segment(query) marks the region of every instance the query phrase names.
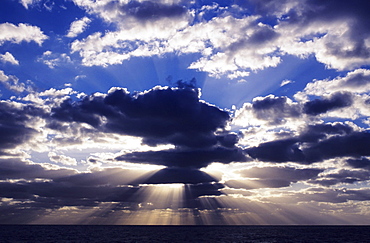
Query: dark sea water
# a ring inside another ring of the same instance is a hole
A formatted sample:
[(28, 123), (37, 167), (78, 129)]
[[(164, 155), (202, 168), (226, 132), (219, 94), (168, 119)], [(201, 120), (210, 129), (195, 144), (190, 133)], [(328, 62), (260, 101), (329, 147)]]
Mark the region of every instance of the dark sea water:
[(4, 243), (7, 242), (279, 242), (293, 242), (297, 243), (302, 242), (370, 242), (370, 226), (80, 226), (63, 226), (55, 225), (51, 226), (33, 225), (0, 225), (0, 242)]

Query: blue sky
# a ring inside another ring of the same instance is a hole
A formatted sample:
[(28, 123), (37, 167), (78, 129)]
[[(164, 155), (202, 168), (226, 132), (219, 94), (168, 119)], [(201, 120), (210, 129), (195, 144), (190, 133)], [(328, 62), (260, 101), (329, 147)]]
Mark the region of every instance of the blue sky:
[(370, 101), (370, 35), (368, 11), (370, 6), (367, 1), (303, 0), (190, 1), (172, 0), (151, 1), (37, 0), (5, 0), (0, 3), (0, 182), (0, 222), (27, 224), (264, 224), (365, 224), (369, 221), (370, 179)]

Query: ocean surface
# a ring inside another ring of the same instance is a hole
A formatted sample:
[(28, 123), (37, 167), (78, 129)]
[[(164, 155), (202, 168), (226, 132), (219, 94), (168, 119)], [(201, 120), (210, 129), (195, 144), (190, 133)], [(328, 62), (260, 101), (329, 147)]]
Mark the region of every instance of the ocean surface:
[(0, 225), (0, 242), (90, 242), (254, 242), (276, 242), (278, 243), (291, 242), (297, 243), (302, 242), (370, 242), (370, 226), (112, 226), (52, 225)]

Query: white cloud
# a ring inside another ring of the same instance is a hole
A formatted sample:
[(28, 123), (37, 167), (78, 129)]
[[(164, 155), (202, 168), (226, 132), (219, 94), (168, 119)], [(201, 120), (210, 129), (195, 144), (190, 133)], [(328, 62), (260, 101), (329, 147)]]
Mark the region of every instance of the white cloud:
[(42, 0), (19, 0), (20, 3), (27, 9), (28, 9), (28, 7), (33, 5), (41, 1)]
[(7, 52), (4, 54), (0, 54), (0, 61), (4, 63), (8, 62), (14, 65), (19, 65), (19, 61), (15, 59), (15, 58), (11, 53)]
[(315, 80), (314, 82), (308, 83), (303, 92), (307, 95), (315, 95), (319, 96), (328, 95), (334, 92), (341, 91), (347, 91), (357, 93), (365, 93), (370, 91), (370, 69), (357, 69), (356, 70), (349, 72), (343, 77), (338, 77), (331, 80), (325, 79), (327, 80)]
[[(215, 18), (208, 22), (202, 22), (194, 25), (190, 25), (192, 13), (173, 19), (161, 18), (144, 24), (139, 21), (130, 20), (128, 26), (120, 26), (119, 30), (103, 34), (95, 33), (82, 40), (75, 40), (71, 46), (72, 52), (79, 52), (83, 59), (83, 64), (88, 66), (97, 65), (104, 66), (121, 63), (133, 56), (145, 56), (160, 55), (167, 52), (186, 53), (202, 53), (203, 57), (191, 64), (189, 68), (208, 72), (213, 76), (227, 75), (231, 78), (246, 77), (249, 73), (246, 69), (256, 70), (277, 65), (280, 61), (280, 57), (273, 55), (277, 47), (270, 44), (270, 39), (274, 38), (274, 31), (266, 25), (254, 23), (258, 17), (254, 16), (237, 19), (230, 16)], [(116, 18), (110, 18), (111, 22)]]
[[(271, 67), (275, 67), (280, 64), (284, 55), (293, 55), (302, 58), (314, 55), (318, 61), (324, 63), (327, 67), (342, 70), (349, 70), (370, 63), (370, 56), (365, 54), (370, 52), (370, 37), (365, 35), (361, 38), (353, 35), (353, 26), (361, 25), (361, 19), (347, 14), (341, 18), (340, 14), (329, 21), (320, 13), (330, 12), (329, 7), (306, 1), (285, 1), (281, 6), (272, 2), (261, 8), (277, 18), (277, 24), (273, 26), (261, 23), (258, 15), (238, 17), (233, 17), (232, 11), (242, 11), (243, 9), (235, 7), (231, 10), (224, 8), (220, 15), (209, 20), (203, 18), (206, 11), (221, 9), (215, 4), (211, 6), (205, 6), (198, 10), (190, 10), (193, 2), (171, 1), (136, 1), (135, 6), (129, 1), (123, 0), (113, 2), (108, 0), (102, 1), (74, 0), (75, 4), (83, 8), (90, 14), (95, 14), (106, 22), (116, 24), (118, 30), (104, 33), (95, 33), (82, 40), (75, 40), (71, 46), (72, 52), (77, 52), (81, 55), (83, 64), (89, 66), (104, 66), (121, 63), (135, 56), (153, 56), (171, 52), (179, 54), (190, 53), (197, 53), (201, 56), (191, 64), (189, 68), (207, 72), (212, 76), (218, 77), (225, 76), (231, 79), (247, 76), (250, 71), (256, 71)], [(307, 11), (308, 7), (314, 8), (318, 14)], [(297, 21), (292, 20), (294, 14), (300, 17)], [(171, 14), (170, 10), (176, 10), (179, 14)]]
[(45, 51), (42, 56), (42, 57), (37, 60), (41, 62), (42, 62), (52, 69), (63, 64), (72, 63), (71, 59), (66, 53), (58, 54), (53, 53), (50, 51)]
[[(276, 38), (275, 32), (270, 26), (257, 22), (258, 16), (250, 16), (239, 19), (226, 15), (222, 17), (216, 17), (208, 21), (192, 24), (196, 14), (189, 10), (175, 17), (166, 15), (161, 12), (162, 16), (148, 20), (141, 16), (132, 14), (131, 10), (123, 11), (115, 11), (119, 7), (123, 9), (130, 9), (128, 1), (116, 1), (117, 8), (108, 8), (108, 1), (98, 2), (75, 0), (76, 4), (88, 10), (90, 14), (96, 14), (108, 22), (117, 23), (118, 31), (103, 34), (95, 33), (83, 40), (75, 40), (71, 46), (72, 52), (79, 52), (83, 59), (83, 64), (88, 66), (97, 65), (104, 66), (121, 63), (133, 56), (145, 56), (160, 55), (167, 52), (186, 53), (201, 53), (202, 57), (191, 64), (189, 68), (205, 71), (216, 77), (227, 75), (231, 78), (246, 77), (250, 73), (245, 69), (254, 70), (263, 69), (267, 67), (275, 67), (282, 60), (275, 53), (278, 47), (271, 42)], [(172, 1), (160, 1), (159, 5), (155, 5), (157, 9), (175, 8)], [(140, 12), (140, 7), (145, 8), (144, 4), (134, 10)], [(107, 56), (115, 56), (111, 59), (105, 57)]]
[[(312, 122), (310, 117), (301, 114), (301, 104), (286, 97), (278, 97), (271, 95), (264, 97), (258, 97), (254, 98), (252, 103), (246, 103), (238, 110), (236, 110), (234, 117), (230, 125), (232, 130), (239, 130), (243, 133), (243, 137), (239, 140), (239, 144), (246, 147), (255, 146), (263, 142), (272, 141), (276, 139), (280, 139), (291, 136), (297, 132), (302, 127)], [(260, 104), (258, 108), (258, 103)]]
[(48, 156), (50, 160), (51, 161), (55, 163), (60, 163), (66, 165), (73, 166), (77, 165), (77, 162), (75, 158), (73, 158), (63, 155), (59, 155), (54, 152), (50, 152), (49, 151)]
[[(351, 22), (344, 19), (330, 22), (313, 22), (303, 28), (300, 24), (290, 25), (282, 23), (276, 29), (280, 36), (278, 42), (281, 51), (287, 54), (295, 55), (301, 57), (306, 57), (311, 54), (313, 54), (319, 62), (324, 63), (329, 68), (340, 70), (349, 70), (370, 63), (370, 58), (356, 53), (368, 51), (370, 50), (370, 39), (364, 40), (362, 47), (359, 47), (357, 42), (353, 40), (353, 37), (351, 33), (352, 26)], [(358, 48), (364, 49), (360, 51)]]
[(39, 97), (40, 96), (57, 97), (71, 95), (71, 94), (75, 94), (78, 93), (71, 88), (69, 87), (64, 89), (58, 90), (57, 90), (53, 88), (44, 91), (39, 93)]
[(88, 17), (84, 17), (71, 23), (70, 28), (66, 36), (72, 38), (77, 36), (81, 33), (86, 29), (88, 25), (91, 21)]
[[(338, 5), (336, 1), (331, 1), (324, 3), (317, 1), (306, 1), (290, 0), (288, 4), (283, 7), (278, 5), (262, 6), (269, 14), (276, 14), (277, 17), (285, 15), (285, 17), (280, 17), (280, 21), (275, 27), (276, 31), (280, 34), (279, 42), (280, 50), (288, 54), (304, 57), (311, 54), (315, 56), (318, 61), (325, 64), (329, 68), (340, 70), (349, 70), (370, 64), (370, 37), (369, 32), (366, 26), (369, 20), (368, 14), (363, 9), (368, 7), (365, 2), (355, 4), (348, 2), (342, 2)], [(279, 10), (285, 10), (280, 13)]]
[(280, 87), (284, 86), (291, 83), (294, 83), (294, 81), (289, 80), (285, 79), (287, 80), (283, 80), (280, 85)]
[(21, 92), (25, 91), (26, 87), (25, 87), (24, 83), (19, 83), (19, 79), (16, 77), (12, 75), (5, 75), (4, 71), (0, 70), (0, 83), (1, 83), (8, 89), (15, 92)]
[(354, 120), (365, 117), (370, 115), (370, 109), (368, 104), (370, 99), (369, 93), (370, 91), (370, 70), (366, 69), (357, 69), (350, 72), (343, 76), (339, 76), (333, 79), (315, 80), (307, 84), (305, 88), (301, 91), (296, 93), (294, 97), (298, 102), (302, 104), (310, 100), (312, 96), (321, 97), (318, 99), (327, 99), (337, 92), (347, 92), (351, 100), (350, 105), (346, 106), (323, 113), (318, 116), (321, 118), (336, 117), (338, 118)]
[(21, 23), (18, 24), (18, 26), (11, 23), (3, 23), (1, 24), (0, 25), (0, 45), (7, 41), (10, 41), (15, 43), (19, 43), (23, 41), (29, 42), (33, 41), (40, 45), (48, 38), (47, 36), (43, 34), (39, 27), (33, 26), (27, 24)]
[(84, 75), (78, 75), (73, 79), (76, 81), (81, 80), (79, 79), (84, 79), (88, 76)]

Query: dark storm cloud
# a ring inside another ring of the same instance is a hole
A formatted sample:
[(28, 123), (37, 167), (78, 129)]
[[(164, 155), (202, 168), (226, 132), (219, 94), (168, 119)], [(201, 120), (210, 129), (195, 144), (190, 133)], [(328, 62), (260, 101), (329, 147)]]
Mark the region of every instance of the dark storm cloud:
[(301, 109), (298, 104), (288, 103), (288, 97), (282, 97), (266, 96), (268, 97), (261, 98), (254, 100), (252, 105), (253, 111), (255, 115), (258, 119), (269, 121), (270, 125), (277, 125), (282, 123), (288, 118), (295, 118), (299, 117), (301, 113)]
[(318, 169), (299, 169), (291, 167), (264, 167), (262, 168), (256, 167), (239, 171), (237, 172), (244, 177), (252, 178), (267, 179), (273, 179), (284, 180), (292, 182), (296, 182), (300, 180), (305, 180), (314, 178), (324, 170)]
[(299, 169), (291, 167), (264, 167), (262, 168), (256, 167), (252, 168), (238, 171), (237, 173), (244, 177), (246, 179), (234, 180), (229, 180), (225, 182), (225, 185), (231, 188), (238, 189), (247, 189), (272, 188), (276, 188), (287, 187), (294, 183), (300, 181), (304, 181), (311, 180), (317, 178), (318, 174), (325, 170), (319, 169)]
[(333, 136), (326, 140), (318, 142), (318, 143), (311, 146), (304, 150), (304, 152), (306, 155), (306, 161), (318, 161), (331, 158), (348, 156), (353, 157), (370, 156), (370, 149), (369, 151), (370, 144), (370, 133), (366, 132), (352, 132), (354, 133), (344, 136)]
[(354, 168), (359, 168), (370, 169), (370, 160), (366, 158), (361, 158), (359, 159), (348, 159), (346, 162), (351, 166)]
[(69, 169), (61, 169), (49, 170), (45, 168), (38, 164), (31, 164), (21, 161), (17, 158), (12, 158), (10, 159), (0, 159), (0, 179), (4, 180), (11, 179), (31, 179), (31, 180), (36, 178), (53, 179), (66, 176), (71, 175), (76, 173), (76, 171)]
[[(61, 173), (54, 179), (45, 181), (39, 180), (19, 180), (12, 182), (4, 180), (0, 182), (0, 197), (9, 198), (16, 200), (8, 209), (18, 211), (24, 207), (25, 203), (31, 209), (26, 211), (34, 211), (48, 209), (57, 209), (66, 206), (86, 206), (90, 207), (97, 206), (103, 202), (117, 202), (116, 206), (129, 208), (135, 210), (136, 205), (143, 202), (153, 203), (155, 208), (162, 208), (161, 204), (155, 206), (158, 202), (158, 198), (150, 198), (151, 193), (156, 191), (156, 186), (147, 184), (178, 183), (187, 183), (184, 186), (183, 196), (179, 199), (182, 207), (199, 208), (198, 197), (208, 195), (216, 196), (221, 195), (222, 184), (216, 183), (218, 179), (213, 178), (205, 173), (198, 170), (180, 169), (166, 169), (156, 172), (136, 173), (132, 171), (119, 168), (107, 168), (101, 171), (96, 171), (70, 175)], [(45, 178), (45, 176), (41, 175), (33, 172), (34, 177)], [(5, 222), (4, 215), (8, 214), (4, 214), (0, 218), (0, 222)], [(14, 178), (11, 175), (4, 178)], [(166, 204), (165, 208), (169, 206)]]
[(353, 102), (351, 93), (345, 92), (337, 92), (333, 94), (330, 97), (322, 99), (317, 99), (305, 103), (303, 108), (303, 112), (309, 115), (318, 115), (333, 110), (350, 106)]
[(305, 162), (305, 157), (302, 150), (299, 147), (299, 140), (295, 138), (291, 139), (277, 140), (260, 144), (258, 146), (246, 149), (246, 151), (251, 157), (262, 161), (277, 162), (286, 162), (290, 161), (297, 162)]
[(220, 195), (222, 195), (222, 192), (220, 192), (220, 189), (224, 188), (224, 185), (220, 183), (200, 183), (196, 184), (190, 184), (184, 185), (185, 187), (185, 192), (186, 198), (193, 198), (193, 199), (197, 198), (201, 196)]
[(27, 122), (30, 122), (34, 117), (42, 115), (43, 111), (34, 107), (30, 106), (17, 106), (11, 103), (12, 102), (2, 101), (0, 104), (0, 149), (10, 149), (15, 147), (31, 139), (37, 132), (37, 131), (27, 126)]
[[(134, 181), (138, 181), (139, 176), (147, 176), (151, 172), (146, 172), (135, 170), (126, 169), (118, 168), (106, 168), (101, 171), (96, 171), (76, 174), (74, 175), (66, 176), (54, 179), (55, 182), (62, 183), (67, 183), (71, 185), (86, 186), (90, 186), (113, 185), (113, 186), (133, 184)], [(139, 180), (139, 183), (142, 183), (142, 181)]]
[(235, 146), (239, 138), (236, 133), (222, 131), (230, 118), (227, 112), (199, 100), (199, 90), (186, 85), (181, 88), (164, 88), (156, 87), (146, 92), (131, 94), (124, 89), (117, 88), (113, 89), (106, 95), (94, 95), (88, 96), (77, 102), (67, 99), (57, 107), (53, 107), (51, 116), (54, 120), (49, 123), (49, 128), (60, 129), (64, 128), (55, 121), (75, 122), (86, 123), (103, 132), (122, 134), (141, 137), (143, 143), (152, 146), (160, 144), (176, 144), (176, 149), (161, 151), (133, 152), (121, 155), (116, 159), (136, 163), (145, 163), (163, 165), (170, 167), (180, 167), (199, 168), (204, 167), (213, 162), (228, 163), (234, 161), (246, 161), (243, 151)]
[(106, 185), (113, 186), (131, 185), (148, 184), (161, 184), (176, 183), (193, 184), (214, 182), (218, 182), (220, 178), (213, 177), (204, 172), (198, 170), (186, 168), (167, 168), (156, 171), (145, 171), (117, 168), (105, 168), (104, 170), (91, 172), (82, 173), (55, 178), (53, 181), (57, 183), (66, 184), (73, 186), (80, 186), (97, 187)]
[(69, 100), (64, 101), (60, 106), (52, 109), (52, 117), (61, 121), (66, 121), (70, 122), (74, 121), (87, 123), (102, 131), (142, 137), (144, 143), (154, 146), (163, 143), (171, 143), (178, 146), (197, 147), (208, 147), (216, 144), (219, 139), (214, 133), (218, 128), (223, 128), (230, 117), (228, 113), (199, 100), (197, 89), (187, 88), (180, 89), (174, 88), (161, 88), (157, 87), (149, 91), (138, 94), (130, 94), (126, 90), (117, 88), (112, 90), (105, 97), (93, 95), (86, 97), (82, 100), (77, 102), (73, 102)]
[(335, 126), (330, 124), (310, 126), (298, 136), (290, 138), (263, 143), (255, 147), (249, 148), (245, 150), (251, 157), (262, 161), (279, 162), (286, 162), (290, 161), (299, 163), (308, 164), (333, 158), (346, 156), (358, 158), (362, 156), (369, 156), (370, 152), (369, 148), (370, 144), (370, 133), (353, 131), (348, 125), (338, 125), (338, 122)]
[(326, 136), (333, 135), (341, 135), (341, 136), (350, 134), (354, 131), (352, 127), (342, 123), (336, 123), (332, 124), (321, 124), (309, 125), (303, 130), (299, 136), (299, 140), (303, 142), (316, 142), (320, 140), (320, 139), (324, 139), (328, 137)]
[(56, 208), (66, 206), (76, 206), (95, 205), (100, 202), (125, 201), (140, 200), (140, 197), (131, 198), (139, 188), (131, 187), (123, 187), (125, 186), (118, 187), (109, 185), (101, 186), (91, 186), (71, 185), (67, 183), (45, 182), (33, 182), (22, 181), (15, 183), (5, 182), (1, 182), (0, 185), (1, 190), (0, 195), (2, 197), (18, 199), (26, 199), (31, 200), (38, 204), (40, 207), (51, 208)]
[(370, 173), (369, 171), (357, 170), (347, 170), (343, 169), (335, 173), (326, 174), (321, 178), (316, 179), (318, 180), (313, 180), (309, 181), (309, 183), (322, 185), (323, 186), (330, 186), (342, 183), (347, 184), (352, 184), (356, 182), (369, 180), (370, 178)]
[(219, 135), (218, 134), (217, 139), (221, 146), (223, 146), (229, 148), (233, 148), (238, 141), (239, 140), (239, 136), (237, 134), (233, 133), (227, 133), (223, 135)]
[(251, 179), (246, 179), (244, 180), (229, 180), (225, 182), (225, 185), (231, 188), (238, 189), (247, 189), (247, 190), (263, 188), (277, 188), (286, 187), (290, 186), (291, 182), (287, 181), (288, 180), (270, 179), (261, 179), (257, 180)]
[(362, 201), (366, 201), (370, 199), (370, 189), (331, 189), (315, 188), (311, 188), (306, 191), (309, 193), (296, 193), (292, 194), (285, 199), (291, 202), (309, 202), (313, 201), (318, 202), (343, 203), (351, 200)]
[(164, 165), (170, 167), (175, 167), (198, 168), (205, 167), (213, 162), (229, 163), (235, 161), (243, 162), (248, 160), (247, 159), (242, 150), (238, 148), (234, 148), (232, 149), (220, 147), (216, 147), (214, 148), (198, 150), (194, 149), (183, 150), (177, 149), (158, 151), (139, 152), (135, 152), (124, 154), (116, 158), (118, 160), (125, 161), (133, 163), (146, 163), (160, 165)]
[(182, 6), (174, 4), (168, 5), (163, 4), (153, 1), (144, 1), (140, 2), (136, 1), (131, 1), (126, 5), (122, 6), (121, 10), (125, 12), (129, 15), (134, 17), (140, 20), (150, 20), (167, 17), (167, 18), (171, 18), (183, 15), (187, 12), (186, 8)]
[(148, 178), (144, 180), (140, 178), (132, 183), (137, 184), (160, 184), (173, 183), (194, 184), (214, 182), (219, 182), (220, 178), (217, 179), (211, 176), (206, 173), (199, 170), (186, 168), (167, 168), (160, 170), (153, 174)]
[[(4, 181), (0, 183), (0, 197), (12, 198), (16, 199), (31, 200), (35, 207), (50, 208), (56, 208), (66, 206), (94, 206), (98, 203), (115, 201), (120, 202), (141, 202), (139, 195), (133, 196), (139, 188), (137, 187), (128, 187), (127, 184), (139, 176), (132, 171), (116, 168), (110, 168), (102, 171), (87, 173), (75, 174), (69, 173), (62, 173), (54, 170), (54, 174), (58, 174), (53, 180), (47, 181), (34, 181), (20, 180), (16, 182), (10, 182)], [(37, 169), (27, 168), (32, 178), (28, 179), (51, 177), (48, 173), (53, 173), (53, 171), (40, 171), (36, 165)], [(14, 178), (11, 175), (5, 178)], [(28, 178), (26, 176), (20, 178)]]

